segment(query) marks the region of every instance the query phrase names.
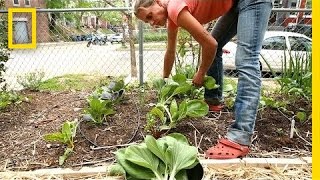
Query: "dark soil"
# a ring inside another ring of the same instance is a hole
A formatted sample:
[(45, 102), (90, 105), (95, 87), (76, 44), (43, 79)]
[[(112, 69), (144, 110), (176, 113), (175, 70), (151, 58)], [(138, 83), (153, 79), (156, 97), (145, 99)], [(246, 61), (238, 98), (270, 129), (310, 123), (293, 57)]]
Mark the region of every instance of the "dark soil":
[[(123, 145), (136, 142), (139, 143), (147, 133), (144, 130), (145, 119), (146, 114), (150, 108), (149, 103), (155, 102), (155, 93), (150, 91), (145, 93), (143, 97), (135, 92), (127, 92), (125, 96), (125, 101), (115, 107), (116, 114), (107, 118), (105, 124), (98, 127), (82, 121), (81, 116), (83, 111), (78, 108), (83, 108), (87, 106), (86, 99), (90, 92), (37, 92), (23, 91), (23, 95), (28, 98), (23, 102), (17, 105), (12, 105), (0, 112), (0, 162), (1, 169), (18, 170), (28, 170), (58, 167), (58, 157), (63, 154), (65, 146), (45, 141), (42, 138), (45, 134), (59, 131), (63, 122), (67, 120), (71, 121), (76, 118), (81, 122), (77, 133), (74, 151), (62, 167), (78, 167), (103, 163), (114, 160), (114, 152)], [(267, 108), (259, 110), (251, 151), (248, 157), (273, 157), (288, 156), (292, 157), (305, 156), (311, 156), (311, 145), (307, 145), (311, 140), (311, 119), (303, 122), (296, 120), (295, 127), (298, 133), (293, 138), (289, 138), (291, 124), (290, 119), (293, 115), (288, 113), (282, 113), (276, 109)], [(199, 152), (202, 153), (211, 146), (215, 144), (218, 138), (224, 136), (227, 129), (234, 120), (232, 110), (226, 109), (219, 118), (206, 118), (188, 119), (179, 124), (177, 128), (170, 131), (184, 133), (188, 138), (191, 144), (199, 146)], [(310, 112), (311, 112), (311, 105), (301, 100), (288, 105), (288, 110), (296, 112), (301, 107)]]

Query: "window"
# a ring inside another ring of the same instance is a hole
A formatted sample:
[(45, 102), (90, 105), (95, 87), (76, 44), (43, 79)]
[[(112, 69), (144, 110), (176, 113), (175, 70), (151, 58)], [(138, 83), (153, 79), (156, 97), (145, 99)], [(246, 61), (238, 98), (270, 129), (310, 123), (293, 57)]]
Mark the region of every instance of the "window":
[(31, 0), (25, 0), (25, 6), (31, 6), (30, 1)]
[(13, 5), (15, 6), (19, 5), (19, 0), (13, 0)]
[(293, 51), (311, 51), (311, 47), (312, 45), (311, 41), (305, 38), (301, 37), (297, 37), (289, 36), (289, 40), (292, 52)]
[[(299, 0), (294, 0), (290, 2), (289, 3), (289, 7), (288, 8), (294, 9), (298, 8), (298, 4), (297, 1)], [(290, 15), (292, 15), (296, 16), (297, 14), (297, 12), (293, 12), (295, 11), (291, 12), (290, 11)]]
[(286, 48), (285, 37), (283, 36), (274, 36), (276, 37), (272, 37), (265, 39), (263, 43), (262, 44), (262, 49), (269, 50), (285, 50)]

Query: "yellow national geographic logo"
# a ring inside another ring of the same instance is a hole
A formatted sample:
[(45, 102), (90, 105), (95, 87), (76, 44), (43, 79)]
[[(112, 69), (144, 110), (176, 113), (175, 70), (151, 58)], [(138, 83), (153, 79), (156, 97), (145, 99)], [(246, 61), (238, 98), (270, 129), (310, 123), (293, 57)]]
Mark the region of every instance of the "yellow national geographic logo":
[[(34, 8), (9, 8), (8, 11), (8, 47), (12, 49), (32, 49), (36, 48), (36, 9)], [(13, 13), (31, 13), (31, 27), (31, 43), (23, 44), (13, 44), (13, 16), (14, 18)]]

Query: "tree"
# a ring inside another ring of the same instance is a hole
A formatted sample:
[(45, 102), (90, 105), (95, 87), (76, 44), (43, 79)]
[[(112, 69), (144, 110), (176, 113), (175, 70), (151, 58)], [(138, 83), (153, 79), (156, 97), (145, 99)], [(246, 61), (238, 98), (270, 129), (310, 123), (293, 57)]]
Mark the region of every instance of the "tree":
[[(45, 0), (46, 4), (46, 7), (50, 9), (58, 9), (65, 8), (70, 2), (70, 0)], [(49, 24), (49, 28), (51, 31), (55, 31), (56, 27), (56, 21), (59, 17), (59, 13), (50, 13), (49, 16), (50, 14)]]
[[(128, 12), (122, 11), (121, 10), (121, 14), (125, 17), (126, 21), (127, 19), (128, 27), (129, 43), (130, 47), (131, 65), (131, 77), (137, 77), (137, 69), (135, 51), (134, 39), (133, 30), (134, 28), (132, 14)], [(115, 1), (109, 0), (103, 0), (106, 6), (105, 7), (111, 6), (112, 7), (117, 7), (116, 4), (122, 6), (120, 5), (125, 6), (126, 2), (121, 0), (113, 0)], [(123, 24), (122, 23), (123, 35), (124, 39), (126, 39), (125, 30), (125, 28)], [(130, 3), (127, 5), (130, 6), (132, 2), (131, 1), (126, 3)]]
[[(74, 5), (74, 8), (87, 8), (92, 7), (93, 3), (91, 2), (89, 1), (91, 0), (72, 0)], [(81, 11), (81, 12), (78, 13), (78, 12), (74, 14), (75, 18), (74, 18), (76, 21), (76, 25), (77, 29), (80, 29), (80, 26), (82, 18), (85, 12)]]

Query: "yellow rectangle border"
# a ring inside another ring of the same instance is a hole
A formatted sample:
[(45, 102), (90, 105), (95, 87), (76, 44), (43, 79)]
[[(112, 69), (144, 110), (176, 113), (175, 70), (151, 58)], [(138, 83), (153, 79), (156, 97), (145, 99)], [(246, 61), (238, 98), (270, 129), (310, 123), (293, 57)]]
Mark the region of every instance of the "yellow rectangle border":
[(312, 0), (312, 41), (313, 39), (312, 46), (312, 180), (320, 180), (320, 155), (319, 151), (320, 145), (320, 97), (319, 91), (320, 93), (320, 84), (319, 86), (320, 77), (320, 33), (319, 35), (320, 29), (320, 0)]
[[(8, 48), (13, 49), (35, 49), (36, 47), (36, 9), (34, 8), (9, 8), (8, 11)], [(32, 22), (31, 23), (32, 26), (31, 31), (31, 43), (27, 44), (13, 44), (13, 13), (31, 13), (32, 18), (31, 19)]]

